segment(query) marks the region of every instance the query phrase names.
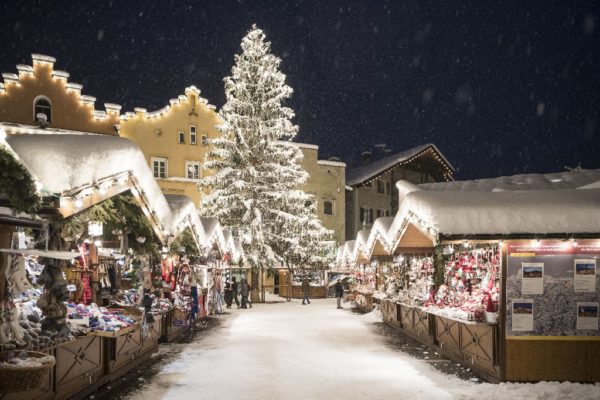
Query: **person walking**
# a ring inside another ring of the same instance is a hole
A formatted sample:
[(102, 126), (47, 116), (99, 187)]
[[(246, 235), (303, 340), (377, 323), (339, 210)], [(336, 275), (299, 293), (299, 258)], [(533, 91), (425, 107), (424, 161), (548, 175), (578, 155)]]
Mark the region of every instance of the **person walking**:
[(240, 289), (235, 277), (236, 276), (232, 277), (232, 283), (231, 288), (233, 299), (234, 300), (236, 304), (238, 309), (240, 308), (240, 301), (238, 296), (239, 296)]
[(240, 285), (241, 303), (241, 308), (244, 309), (248, 308), (248, 304), (249, 304), (251, 308), (252, 306), (248, 299), (249, 294), (250, 290), (247, 280), (243, 278), (242, 277)]
[(337, 302), (337, 309), (342, 309), (341, 302), (344, 293), (344, 289), (340, 279), (338, 280), (334, 286), (335, 290), (335, 294)]
[(305, 300), (309, 305), (310, 303), (309, 297), (310, 291), (310, 283), (307, 275), (303, 277), (302, 284), (303, 297), (302, 304), (305, 305)]

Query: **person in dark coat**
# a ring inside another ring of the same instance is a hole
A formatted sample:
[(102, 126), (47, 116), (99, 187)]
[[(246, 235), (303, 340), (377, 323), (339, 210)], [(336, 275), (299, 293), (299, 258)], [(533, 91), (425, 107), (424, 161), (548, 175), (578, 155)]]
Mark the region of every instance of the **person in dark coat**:
[(337, 301), (337, 309), (342, 309), (341, 302), (344, 293), (344, 289), (340, 279), (338, 280), (334, 286), (335, 290), (335, 294)]
[(240, 290), (239, 290), (237, 281), (236, 280), (236, 276), (232, 277), (232, 283), (231, 288), (233, 299), (235, 302), (237, 306), (237, 308), (240, 308), (240, 301), (238, 297)]
[(303, 300), (302, 303), (303, 305), (306, 304), (305, 301), (309, 304), (310, 304), (309, 296), (310, 292), (310, 284), (309, 280), (307, 276), (305, 276), (302, 281)]
[(241, 308), (244, 309), (248, 308), (248, 305), (251, 309), (252, 305), (249, 300), (250, 287), (246, 279), (242, 277), (240, 285), (241, 303)]

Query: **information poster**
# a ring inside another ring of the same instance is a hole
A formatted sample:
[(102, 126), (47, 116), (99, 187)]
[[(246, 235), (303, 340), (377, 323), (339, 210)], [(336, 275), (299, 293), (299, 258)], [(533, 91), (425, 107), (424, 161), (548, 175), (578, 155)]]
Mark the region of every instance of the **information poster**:
[(596, 288), (596, 259), (575, 259), (574, 264), (574, 292), (595, 292)]
[(598, 330), (598, 324), (599, 302), (578, 302), (577, 305), (577, 330)]
[(519, 331), (533, 331), (533, 321), (534, 317), (533, 300), (529, 299), (515, 299), (512, 303), (512, 331), (518, 332)]
[(522, 288), (521, 290), (522, 294), (543, 294), (544, 290), (544, 263), (527, 263), (523, 262), (522, 265)]
[(600, 275), (597, 270), (600, 263), (600, 239), (580, 239), (576, 241), (564, 240), (522, 240), (508, 241), (505, 246), (507, 254), (506, 263), (505, 331), (507, 339), (514, 336), (593, 336), (600, 337), (598, 306), (600, 302)]

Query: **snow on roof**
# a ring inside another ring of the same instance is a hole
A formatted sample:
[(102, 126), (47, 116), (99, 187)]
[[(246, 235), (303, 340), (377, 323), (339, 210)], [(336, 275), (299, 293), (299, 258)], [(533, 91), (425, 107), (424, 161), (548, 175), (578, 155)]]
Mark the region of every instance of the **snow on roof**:
[(368, 257), (369, 253), (367, 246), (368, 240), (371, 233), (371, 229), (360, 230), (357, 234), (357, 237), (355, 243), (352, 254), (352, 260), (358, 260), (359, 256)]
[[(388, 252), (408, 225), (412, 224), (435, 243), (441, 238), (486, 236), (497, 237), (516, 235), (528, 236), (564, 235), (598, 235), (600, 231), (600, 170), (575, 170), (560, 173), (541, 175), (537, 174), (519, 175), (481, 180), (415, 185), (406, 181), (397, 182), (399, 197), (399, 210), (395, 217), (384, 217), (376, 219), (366, 242), (366, 247), (370, 256), (376, 240), (383, 242)], [(358, 261), (358, 248), (363, 246), (365, 232), (360, 231), (355, 241), (348, 241), (338, 251), (337, 264)]]
[(396, 229), (405, 221), (411, 220), (426, 229), (430, 229), (441, 235), (472, 235), (555, 234), (596, 233), (600, 232), (600, 189), (585, 189), (563, 188), (502, 191), (478, 190), (455, 190), (451, 191), (433, 190), (424, 190), (405, 181), (399, 181), (397, 185), (400, 197), (399, 210), (393, 225)]
[(372, 253), (374, 245), (378, 240), (382, 243), (385, 248), (390, 248), (393, 243), (388, 241), (387, 234), (394, 221), (395, 217), (381, 217), (376, 219), (371, 229), (371, 234), (370, 234), (366, 243), (366, 247), (368, 254)]
[(213, 217), (201, 217), (200, 219), (205, 231), (206, 237), (206, 244), (211, 245), (216, 244), (220, 252), (223, 254), (229, 251), (229, 245), (226, 240), (223, 230), (217, 218)]
[(356, 242), (355, 240), (346, 241), (346, 242), (344, 246), (343, 255), (342, 257), (344, 261), (349, 261), (351, 260), (354, 253), (354, 249)]
[[(205, 231), (192, 201), (184, 196), (165, 196), (157, 184), (142, 152), (136, 144), (126, 139), (110, 135), (71, 133), (63, 131), (56, 135), (50, 131), (30, 128), (21, 131), (19, 126), (7, 129), (11, 134), (6, 136), (5, 143), (40, 184), (45, 192), (61, 195), (69, 195), (79, 189), (93, 190), (99, 182), (111, 177), (131, 175), (133, 184), (130, 188), (144, 198), (147, 205), (148, 213), (155, 217), (158, 225), (155, 229), (160, 237), (181, 232), (186, 224), (191, 227), (199, 243), (204, 243), (206, 239)], [(17, 133), (24, 132), (44, 132), (42, 133)]]
[(213, 235), (220, 225), (218, 219), (214, 217), (201, 217), (200, 219), (205, 231), (206, 234), (209, 238)]
[(565, 189), (573, 189), (600, 182), (600, 169), (594, 170), (577, 169), (575, 170), (546, 174), (523, 174), (487, 179), (421, 184), (419, 188), (430, 190), (454, 191), (458, 190), (479, 191), (512, 191), (516, 190)]
[(450, 169), (454, 170), (454, 168), (434, 144), (430, 143), (412, 148), (399, 153), (394, 154), (366, 165), (355, 168), (347, 172), (346, 184), (352, 186), (359, 184), (375, 176), (384, 172), (399, 163), (408, 161), (411, 159), (420, 155), (429, 149), (433, 149), (447, 165)]

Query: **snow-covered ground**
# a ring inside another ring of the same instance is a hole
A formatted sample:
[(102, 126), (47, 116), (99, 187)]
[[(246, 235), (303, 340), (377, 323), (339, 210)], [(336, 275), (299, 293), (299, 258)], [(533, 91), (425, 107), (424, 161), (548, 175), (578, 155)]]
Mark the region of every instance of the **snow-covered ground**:
[(311, 304), (304, 306), (296, 300), (290, 303), (258, 304), (247, 310), (232, 309), (230, 314), (222, 316), (223, 324), (198, 341), (190, 344), (141, 390), (130, 395), (128, 399), (228, 399), (344, 399), (509, 399), (513, 400), (526, 399), (600, 399), (600, 384), (590, 385), (567, 383), (509, 384), (478, 384), (445, 374), (399, 350), (390, 349), (369, 325), (378, 320), (378, 313), (357, 315), (345, 310), (336, 310), (334, 299), (313, 300)]

